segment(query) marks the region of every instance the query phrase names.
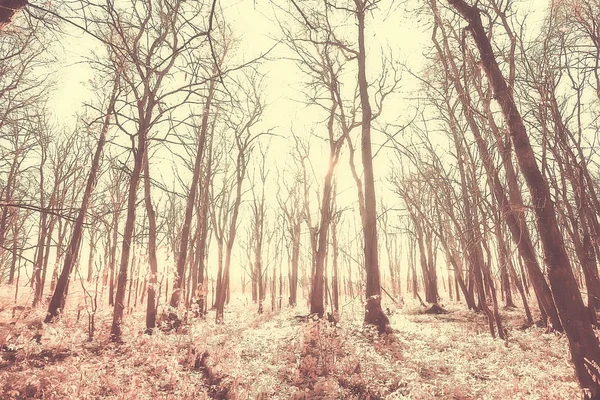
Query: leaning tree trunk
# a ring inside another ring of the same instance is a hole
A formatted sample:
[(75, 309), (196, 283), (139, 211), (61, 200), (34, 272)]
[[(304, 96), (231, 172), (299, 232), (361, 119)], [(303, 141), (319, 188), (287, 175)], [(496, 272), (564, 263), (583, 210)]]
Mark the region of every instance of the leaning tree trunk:
[(137, 202), (137, 193), (146, 150), (148, 130), (147, 121), (142, 121), (140, 125), (137, 148), (134, 154), (134, 166), (130, 178), (127, 203), (127, 215), (123, 237), (123, 242), (114, 304), (113, 318), (111, 330), (111, 341), (116, 342), (121, 342), (121, 328), (125, 306), (125, 293), (127, 285), (129, 261), (134, 228)]
[[(506, 171), (510, 200), (500, 181), (497, 170), (494, 165), (486, 143), (475, 120), (472, 110), (473, 108), (467, 92), (459, 79), (460, 74), (457, 66), (450, 54), (450, 49), (443, 24), (440, 19), (437, 4), (433, 0), (432, 7), (436, 20), (436, 25), (441, 31), (443, 36), (441, 45), (434, 39), (435, 44), (442, 61), (462, 104), (465, 118), (473, 135), (482, 158), (488, 181), (500, 208), (503, 212), (508, 227), (519, 252), (524, 261), (542, 313), (548, 315), (553, 328), (562, 332), (562, 327), (547, 283), (539, 266), (528, 228), (525, 219), (523, 201), (519, 190), (510, 155), (510, 147), (504, 146), (490, 112), (488, 99), (484, 99), (486, 115), (492, 131), (497, 139), (497, 144), (500, 149), (503, 164)], [(443, 57), (446, 53), (449, 57)]]
[(512, 140), (519, 165), (530, 191), (538, 229), (544, 252), (552, 292), (559, 316), (568, 339), (573, 362), (580, 385), (586, 390), (585, 397), (589, 399), (600, 399), (600, 374), (592, 364), (600, 365), (600, 348), (589, 319), (575, 279), (559, 228), (548, 185), (538, 166), (521, 116), (496, 60), (490, 41), (483, 26), (479, 9), (469, 5), (463, 0), (447, 0), (469, 24), (469, 29), (480, 53), (481, 63), (489, 81), (507, 124), (509, 133)]
[(97, 145), (96, 151), (94, 155), (80, 209), (76, 220), (73, 227), (73, 231), (71, 237), (65, 256), (64, 264), (59, 277), (51, 300), (49, 306), (45, 322), (49, 323), (63, 310), (65, 302), (66, 295), (68, 291), (70, 275), (73, 268), (78, 257), (83, 233), (83, 226), (88, 207), (94, 188), (99, 170), (100, 160), (106, 140), (106, 136), (110, 125), (110, 118), (114, 110), (118, 85), (118, 81), (116, 79), (106, 115), (104, 119)]

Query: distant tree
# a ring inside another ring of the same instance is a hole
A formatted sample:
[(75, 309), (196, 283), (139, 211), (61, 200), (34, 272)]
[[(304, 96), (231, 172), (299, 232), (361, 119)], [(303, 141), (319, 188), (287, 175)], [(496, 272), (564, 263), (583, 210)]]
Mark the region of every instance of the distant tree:
[(215, 208), (211, 214), (213, 221), (213, 231), (217, 240), (217, 244), (224, 247), (224, 255), (221, 250), (221, 267), (217, 274), (217, 284), (215, 298), (216, 320), (219, 323), (223, 322), (224, 307), (228, 296), (229, 290), (231, 258), (235, 241), (237, 236), (238, 220), (243, 193), (243, 185), (247, 176), (247, 170), (253, 150), (262, 133), (255, 133), (255, 125), (261, 120), (265, 105), (261, 89), (262, 79), (256, 72), (244, 72), (240, 78), (233, 82), (238, 92), (232, 92), (234, 109), (229, 109), (223, 112), (224, 135), (232, 135), (225, 137), (224, 157), (230, 156), (234, 159), (225, 170), (223, 174), (223, 184), (220, 192), (214, 191), (212, 200)]
[[(299, 265), (301, 237), (303, 214), (302, 205), (301, 182), (300, 171), (292, 171), (277, 175), (280, 177), (285, 175), (288, 185), (285, 192), (278, 190), (277, 199), (281, 210), (285, 218), (285, 225), (287, 229), (288, 237), (288, 250), (290, 266), (288, 273), (289, 301), (289, 306), (294, 307), (297, 303), (297, 291), (299, 275)], [(301, 168), (296, 162), (293, 168)], [(288, 179), (291, 174), (292, 179)]]
[(264, 307), (263, 303), (266, 297), (267, 273), (267, 268), (264, 255), (265, 249), (268, 251), (269, 246), (267, 220), (267, 215), (268, 207), (265, 194), (266, 188), (266, 184), (269, 172), (266, 168), (266, 159), (264, 149), (260, 146), (261, 156), (257, 168), (254, 169), (254, 176), (251, 176), (251, 184), (252, 200), (250, 204), (250, 208), (252, 212), (252, 242), (254, 246), (254, 275), (256, 279), (257, 288), (258, 312), (261, 315), (264, 311)]

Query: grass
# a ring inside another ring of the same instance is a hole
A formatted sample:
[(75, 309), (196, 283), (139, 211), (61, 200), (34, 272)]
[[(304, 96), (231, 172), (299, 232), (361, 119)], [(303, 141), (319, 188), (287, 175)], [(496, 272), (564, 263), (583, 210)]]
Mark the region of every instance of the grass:
[[(0, 292), (0, 399), (38, 398), (55, 399), (203, 399), (220, 398), (243, 399), (375, 399), (575, 399), (580, 393), (570, 364), (566, 338), (555, 334), (547, 334), (540, 328), (517, 329), (522, 319), (519, 310), (502, 312), (510, 334), (507, 342), (490, 338), (483, 316), (464, 310), (461, 304), (447, 306), (451, 313), (443, 315), (421, 315), (417, 306), (396, 310), (390, 319), (394, 334), (380, 336), (362, 325), (362, 309), (358, 300), (343, 309), (341, 323), (336, 327), (324, 321), (299, 322), (294, 316), (307, 311), (300, 309), (287, 309), (256, 315), (256, 306), (244, 298), (234, 298), (226, 310), (224, 325), (215, 325), (212, 312), (206, 320), (195, 319), (175, 333), (156, 332), (153, 336), (143, 335), (144, 312), (135, 312), (125, 318), (124, 345), (114, 345), (108, 341), (112, 312), (106, 307), (96, 315), (96, 337), (89, 343), (86, 311), (77, 322), (76, 311), (67, 309), (61, 321), (52, 325), (41, 324), (46, 309), (17, 309), (13, 318), (13, 287), (1, 286)], [(29, 302), (29, 292), (22, 287), (18, 306)]]

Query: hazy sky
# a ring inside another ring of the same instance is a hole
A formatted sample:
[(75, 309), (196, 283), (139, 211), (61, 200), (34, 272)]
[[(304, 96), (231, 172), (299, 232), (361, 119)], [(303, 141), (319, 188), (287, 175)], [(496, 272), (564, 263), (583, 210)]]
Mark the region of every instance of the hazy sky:
[[(404, 64), (414, 73), (418, 73), (425, 61), (423, 54), (424, 48), (430, 45), (430, 31), (424, 29), (424, 22), (413, 14), (407, 14), (404, 5), (395, 6), (393, 2), (383, 1), (380, 5), (380, 10), (367, 19), (367, 56), (370, 61), (367, 72), (368, 78), (376, 78), (381, 48), (392, 50), (394, 59)], [(274, 132), (287, 138), (291, 129), (300, 134), (307, 134), (317, 120), (322, 120), (322, 114), (315, 114), (314, 110), (301, 104), (302, 96), (297, 89), (302, 78), (290, 62), (276, 59), (285, 55), (284, 46), (280, 46), (271, 54), (274, 59), (264, 64), (261, 70), (265, 75), (267, 108), (260, 129), (276, 128)], [(57, 81), (56, 90), (52, 93), (50, 104), (59, 124), (73, 125), (74, 115), (83, 110), (83, 102), (92, 100), (94, 96), (90, 91), (89, 81), (95, 77), (85, 59), (99, 45), (95, 39), (74, 31), (74, 36), (66, 38), (60, 45), (65, 51), (60, 57), (61, 69), (55, 77)], [(233, 28), (234, 35), (240, 39), (238, 54), (239, 59), (249, 60), (271, 48), (280, 34), (272, 14), (278, 10), (270, 3), (261, 3), (248, 0), (223, 0), (221, 4), (226, 20)], [(388, 122), (405, 123), (413, 117), (418, 102), (412, 98), (418, 88), (418, 81), (405, 72), (398, 92), (388, 105)], [(340, 203), (356, 204), (356, 190), (347, 165), (347, 155), (340, 162), (337, 175)], [(520, 11), (530, 11), (529, 26), (538, 26), (545, 13), (547, 0), (537, 0), (516, 4)], [(274, 163), (279, 163), (282, 170), (287, 157), (281, 157), (289, 151), (290, 141), (276, 138), (271, 141), (270, 153)], [(385, 182), (394, 159), (393, 153), (383, 151), (376, 159), (376, 179)], [(324, 174), (328, 156), (324, 150), (319, 158), (318, 154), (312, 161), (317, 174)], [(389, 205), (399, 202), (381, 183), (378, 187), (378, 197), (386, 197), (385, 202)], [(383, 135), (373, 132), (374, 150), (384, 139)], [(276, 0), (279, 7), (292, 7), (291, 2)], [(361, 164), (357, 152), (357, 165)], [(250, 217), (242, 215), (242, 220)], [(387, 7), (395, 7), (390, 11)]]

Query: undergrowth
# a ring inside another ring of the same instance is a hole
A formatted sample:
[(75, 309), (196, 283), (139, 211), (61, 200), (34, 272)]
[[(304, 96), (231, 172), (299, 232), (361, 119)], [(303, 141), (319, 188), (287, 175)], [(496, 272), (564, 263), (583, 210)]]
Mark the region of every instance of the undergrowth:
[[(425, 315), (409, 310), (398, 310), (389, 318), (394, 333), (381, 335), (363, 326), (360, 306), (343, 312), (341, 322), (335, 325), (323, 320), (300, 322), (295, 317), (302, 309), (289, 309), (257, 315), (254, 304), (247, 305), (246, 299), (234, 299), (226, 309), (225, 324), (214, 324), (212, 312), (206, 320), (192, 318), (176, 332), (156, 332), (150, 336), (144, 334), (144, 313), (139, 311), (125, 317), (124, 344), (114, 345), (109, 342), (111, 314), (107, 307), (96, 314), (96, 333), (92, 342), (88, 341), (88, 326), (86, 318), (77, 318), (77, 311), (66, 309), (60, 322), (50, 325), (41, 323), (46, 309), (21, 307), (15, 311), (8, 287), (0, 287), (0, 399), (40, 398), (53, 399), (316, 399), (571, 399), (581, 396), (570, 364), (566, 338), (534, 327), (523, 330), (511, 328), (508, 341), (495, 340), (490, 337), (482, 316), (460, 309), (461, 305), (446, 307), (451, 314)], [(518, 309), (503, 312), (507, 327), (517, 327), (522, 319)], [(20, 298), (19, 307), (27, 303), (27, 298)]]

